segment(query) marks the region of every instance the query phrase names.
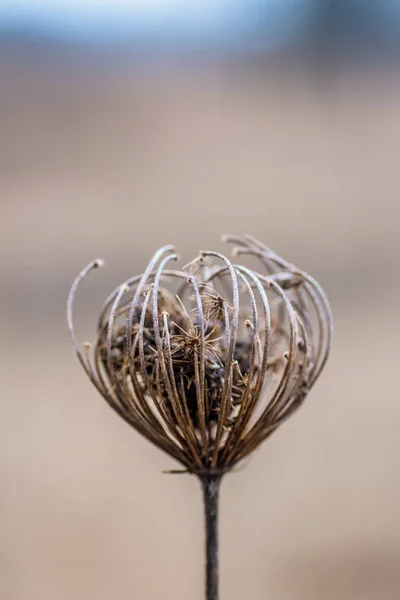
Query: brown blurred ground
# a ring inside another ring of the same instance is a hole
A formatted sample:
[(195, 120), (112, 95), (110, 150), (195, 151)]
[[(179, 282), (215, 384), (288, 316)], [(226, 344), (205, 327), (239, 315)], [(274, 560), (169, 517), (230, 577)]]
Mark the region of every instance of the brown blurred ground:
[(1, 597), (7, 600), (201, 599), (203, 595), (202, 518), (199, 486), (191, 477), (160, 474), (175, 465), (114, 416), (85, 378), (70, 349), (64, 315), (66, 294), (73, 277), (92, 257), (103, 256), (108, 267), (86, 282), (78, 307), (81, 337), (88, 339), (104, 294), (124, 278), (141, 269), (154, 249), (163, 243), (176, 243), (186, 263), (200, 246), (221, 248), (219, 233), (249, 231), (318, 277), (332, 299), (336, 328), (332, 358), (303, 410), (267, 442), (251, 461), (224, 482), (221, 526), (222, 598), (292, 600), (394, 600), (400, 596), (400, 521), (398, 361), (399, 295), (399, 226), (400, 82), (394, 72), (356, 70), (318, 75), (308, 71), (279, 72), (220, 64), (214, 67), (141, 69), (79, 60), (50, 60), (25, 54), (11, 60), (5, 52), (0, 60), (0, 167), (2, 286), (2, 334), (0, 345), (2, 380), (1, 460)]

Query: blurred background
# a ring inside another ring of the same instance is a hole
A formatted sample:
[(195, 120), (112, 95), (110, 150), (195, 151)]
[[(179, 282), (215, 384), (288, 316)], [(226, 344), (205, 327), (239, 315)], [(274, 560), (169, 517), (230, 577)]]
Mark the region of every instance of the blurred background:
[(203, 527), (200, 488), (192, 477), (161, 474), (177, 466), (115, 416), (87, 380), (70, 347), (65, 320), (66, 297), (73, 278), (93, 257), (104, 257), (106, 268), (87, 279), (77, 305), (79, 335), (82, 341), (93, 338), (96, 316), (107, 293), (129, 275), (142, 271), (153, 251), (163, 243), (175, 243), (185, 264), (202, 248), (223, 249), (219, 234), (249, 232), (318, 278), (331, 299), (336, 324), (332, 357), (302, 410), (223, 483), (221, 539), (221, 598), (287, 600), (394, 600), (400, 597), (400, 412), (397, 386), (399, 317), (400, 2), (393, 0), (190, 0), (2, 0), (0, 4), (0, 55), (1, 341), (2, 416), (0, 430), (1, 511), (0, 516), (0, 596), (6, 600), (203, 599)]

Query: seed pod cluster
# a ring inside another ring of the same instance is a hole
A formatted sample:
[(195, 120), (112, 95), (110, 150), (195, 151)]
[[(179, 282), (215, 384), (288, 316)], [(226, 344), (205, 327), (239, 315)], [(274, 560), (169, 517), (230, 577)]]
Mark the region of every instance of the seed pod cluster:
[(301, 404), (318, 377), (328, 357), (332, 326), (331, 312), (324, 292), (314, 279), (280, 257), (253, 237), (226, 236), (225, 240), (234, 244), (233, 253), (235, 257), (246, 255), (259, 262), (255, 269), (238, 263), (217, 252), (205, 251), (180, 270), (173, 267), (177, 257), (173, 246), (164, 246), (156, 252), (143, 274), (130, 278), (110, 294), (99, 317), (96, 340), (81, 350), (74, 333), (72, 310), (77, 289), (83, 278), (102, 263), (94, 260), (82, 271), (73, 284), (68, 303), (68, 321), (72, 340), (79, 359), (91, 381), (112, 408), (143, 436), (180, 462), (186, 470), (199, 473), (213, 470), (224, 472), (248, 455), (287, 419)]

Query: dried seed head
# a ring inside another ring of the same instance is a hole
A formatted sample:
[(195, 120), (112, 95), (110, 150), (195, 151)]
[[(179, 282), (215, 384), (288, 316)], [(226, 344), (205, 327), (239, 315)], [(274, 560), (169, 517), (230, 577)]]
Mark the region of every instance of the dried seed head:
[(224, 239), (235, 244), (234, 255), (250, 255), (260, 260), (262, 273), (231, 262), (218, 252), (204, 251), (181, 270), (171, 269), (168, 263), (178, 258), (172, 246), (162, 247), (154, 256), (143, 274), (128, 280), (108, 297), (99, 318), (97, 339), (93, 345), (85, 345), (83, 354), (76, 340), (72, 320), (72, 309), (77, 287), (88, 272), (103, 264), (97, 260), (86, 267), (74, 282), (68, 301), (68, 323), (75, 351), (88, 376), (110, 406), (134, 428), (193, 472), (215, 469), (228, 470), (252, 451), (301, 405), (307, 393), (318, 377), (328, 357), (332, 326), (331, 312), (324, 293), (315, 280), (285, 261), (252, 237), (238, 238), (231, 236)]

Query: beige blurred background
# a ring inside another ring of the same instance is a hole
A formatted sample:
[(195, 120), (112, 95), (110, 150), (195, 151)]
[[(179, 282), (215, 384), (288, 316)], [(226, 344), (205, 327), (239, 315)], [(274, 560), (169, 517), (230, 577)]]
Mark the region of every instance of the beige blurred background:
[(223, 248), (219, 234), (249, 232), (319, 278), (331, 300), (336, 323), (331, 360), (302, 410), (223, 483), (221, 527), (221, 598), (292, 600), (394, 600), (400, 597), (400, 415), (398, 381), (400, 206), (400, 81), (395, 68), (366, 62), (317, 70), (306, 62), (223, 59), (136, 62), (135, 57), (95, 49), (5, 40), (0, 55), (1, 341), (0, 512), (0, 597), (7, 600), (203, 599), (203, 531), (200, 489), (193, 477), (161, 474), (177, 465), (132, 431), (111, 412), (87, 380), (70, 347), (65, 320), (65, 299), (75, 274), (94, 257), (104, 257), (107, 267), (86, 281), (77, 305), (80, 339), (91, 339), (98, 311), (107, 292), (131, 274), (141, 271), (155, 248), (164, 243), (176, 244), (185, 263), (202, 247)]

